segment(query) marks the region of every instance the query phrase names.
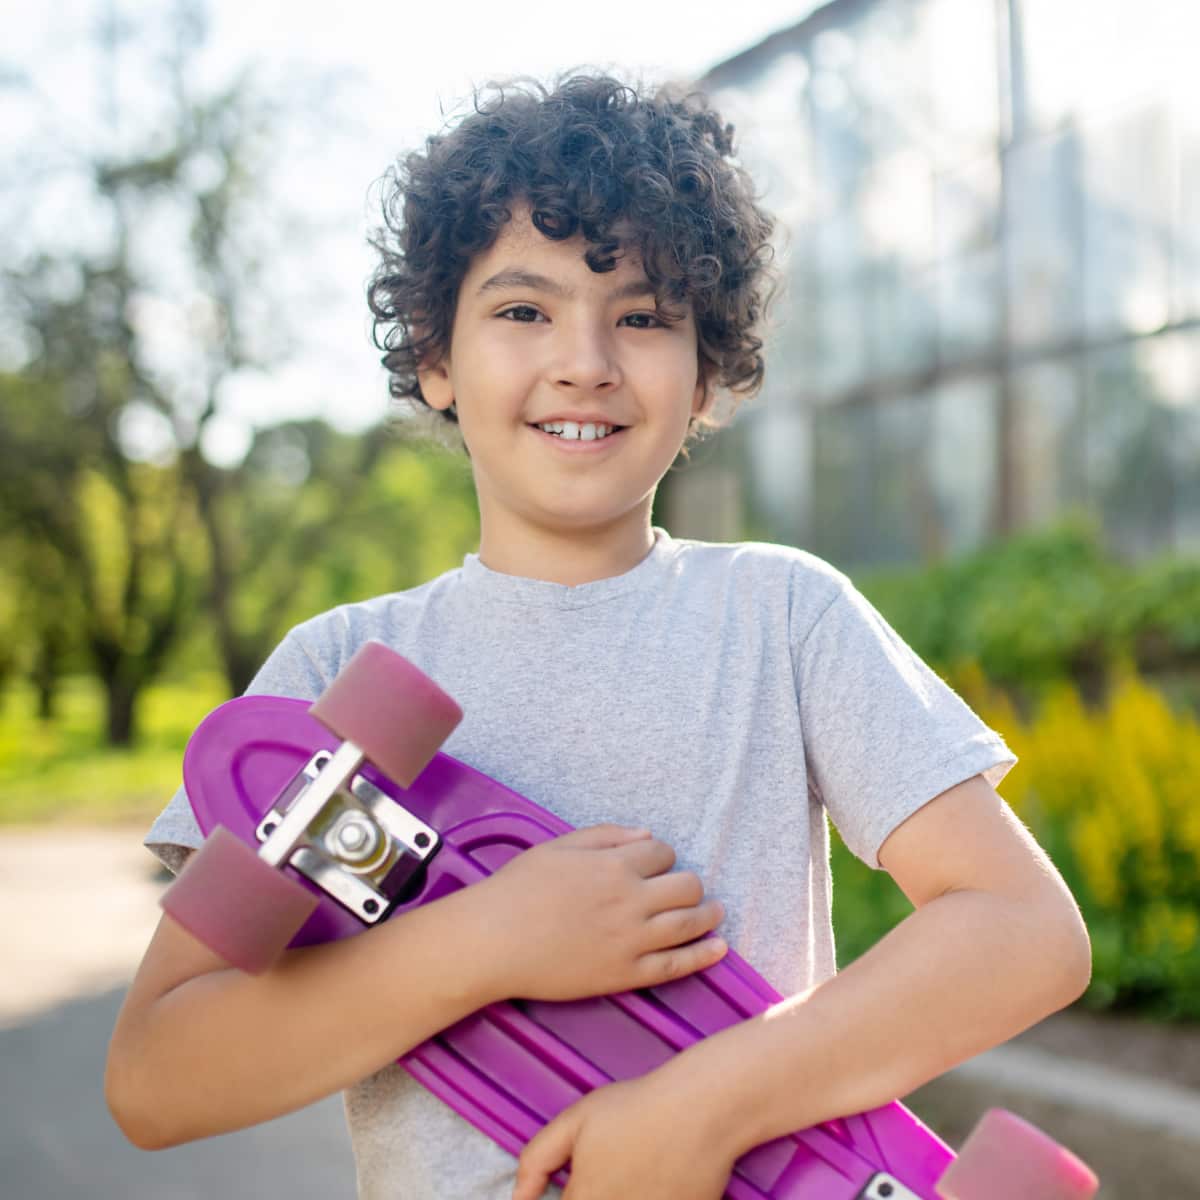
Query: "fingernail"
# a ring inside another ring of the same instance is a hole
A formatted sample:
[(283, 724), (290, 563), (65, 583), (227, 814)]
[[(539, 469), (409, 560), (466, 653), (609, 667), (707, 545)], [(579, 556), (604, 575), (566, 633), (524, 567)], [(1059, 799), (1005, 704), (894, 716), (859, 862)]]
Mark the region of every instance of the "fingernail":
[(728, 949), (728, 946), (724, 939), (717, 937), (710, 939), (712, 946), (712, 952), (716, 955), (724, 955)]

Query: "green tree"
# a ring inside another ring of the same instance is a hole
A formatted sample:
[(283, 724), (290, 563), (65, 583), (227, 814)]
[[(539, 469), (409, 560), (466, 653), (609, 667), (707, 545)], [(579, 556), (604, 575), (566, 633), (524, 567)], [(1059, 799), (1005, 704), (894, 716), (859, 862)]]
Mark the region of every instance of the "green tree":
[[(195, 601), (197, 540), (190, 501), (174, 468), (133, 462), (119, 449), (110, 419), (120, 410), (126, 386), (120, 364), (87, 336), (99, 326), (84, 321), (81, 336), (72, 338), (71, 353), (92, 358), (92, 374), (77, 364), (70, 385), (44, 375), (0, 376), (0, 495), (9, 537), (16, 547), (19, 578), (15, 633), (31, 646), (27, 669), (39, 689), (42, 714), (52, 716), (54, 688), (65, 656), (76, 642), (89, 655), (107, 695), (107, 734), (111, 744), (126, 745), (134, 738), (136, 700), (143, 686), (158, 674)], [(71, 322), (50, 322), (42, 329), (53, 357), (55, 337), (70, 336)], [(101, 420), (73, 420), (81, 408), (98, 410)], [(43, 317), (56, 314), (52, 303), (41, 310)]]
[[(264, 489), (251, 466), (220, 466), (207, 453), (208, 436), (224, 417), (230, 382), (268, 367), (286, 353), (289, 339), (263, 280), (263, 262), (300, 239), (310, 255), (317, 248), (296, 220), (264, 198), (268, 159), (279, 143), (282, 114), (328, 116), (327, 91), (312, 79), (296, 79), (293, 93), (267, 96), (255, 88), (249, 68), (215, 90), (199, 82), (198, 57), (208, 26), (203, 4), (180, 2), (156, 27), (123, 18), (115, 4), (106, 6), (95, 45), (106, 128), (78, 133), (50, 122), (26, 147), (30, 162), (8, 173), (20, 198), (3, 233), (14, 249), (3, 281), (20, 329), (13, 375), (4, 397), (7, 492), (25, 528), (39, 537), (79, 589), (86, 649), (109, 694), (109, 737), (119, 744), (133, 739), (136, 694), (162, 667), (202, 599), (233, 691), (241, 689), (273, 638), (279, 603), (254, 604), (239, 591), (271, 594), (255, 575), (265, 547), (285, 544), (296, 513), (285, 506), (256, 507)], [(333, 470), (329, 483), (348, 501), (369, 473), (382, 441), (375, 435), (342, 445), (338, 455), (325, 455), (320, 435), (310, 430), (309, 483)], [(24, 246), (21, 237), (42, 197), (63, 184), (88, 193), (84, 237), (66, 231), (51, 244)], [(340, 522), (341, 511), (299, 526), (303, 547), (292, 570), (308, 569)], [(119, 80), (132, 70), (156, 81), (157, 113), (133, 112), (120, 99)], [(0, 71), (6, 86), (22, 83), (19, 70)], [(37, 80), (25, 78), (22, 86), (36, 94)]]

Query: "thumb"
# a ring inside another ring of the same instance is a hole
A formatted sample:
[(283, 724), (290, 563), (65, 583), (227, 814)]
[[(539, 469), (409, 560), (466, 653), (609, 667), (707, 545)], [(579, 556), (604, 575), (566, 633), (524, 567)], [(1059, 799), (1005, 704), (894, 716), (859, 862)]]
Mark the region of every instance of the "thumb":
[(550, 1181), (552, 1175), (570, 1160), (579, 1125), (570, 1109), (552, 1120), (535, 1135), (525, 1147), (520, 1156), (512, 1200), (539, 1200)]

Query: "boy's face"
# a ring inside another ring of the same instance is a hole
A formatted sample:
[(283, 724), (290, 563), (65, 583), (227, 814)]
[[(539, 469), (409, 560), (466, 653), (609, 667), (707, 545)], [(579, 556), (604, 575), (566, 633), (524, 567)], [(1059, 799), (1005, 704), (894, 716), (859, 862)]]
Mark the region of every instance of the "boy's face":
[[(474, 259), (461, 284), (448, 355), (419, 373), (423, 395), (431, 406), (444, 410), (453, 402), (472, 463), (480, 508), (484, 558), (503, 562), (505, 547), (545, 544), (545, 536), (611, 535), (616, 545), (647, 529), (654, 488), (672, 463), (706, 394), (698, 360), (696, 327), (690, 307), (670, 323), (656, 312), (655, 297), (636, 258), (622, 253), (613, 271), (594, 273), (583, 259), (588, 246), (581, 237), (557, 242), (536, 231), (526, 211), (517, 209), (493, 245)], [(620, 428), (594, 440), (572, 440), (538, 427), (560, 422)]]

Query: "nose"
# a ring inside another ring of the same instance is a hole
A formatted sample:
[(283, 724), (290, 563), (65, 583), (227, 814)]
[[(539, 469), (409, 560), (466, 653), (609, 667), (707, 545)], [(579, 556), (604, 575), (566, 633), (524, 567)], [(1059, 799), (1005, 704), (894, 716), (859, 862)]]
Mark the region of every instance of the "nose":
[(559, 324), (555, 358), (551, 365), (551, 373), (557, 386), (592, 391), (614, 390), (620, 382), (621, 372), (611, 334), (597, 323), (587, 320)]

